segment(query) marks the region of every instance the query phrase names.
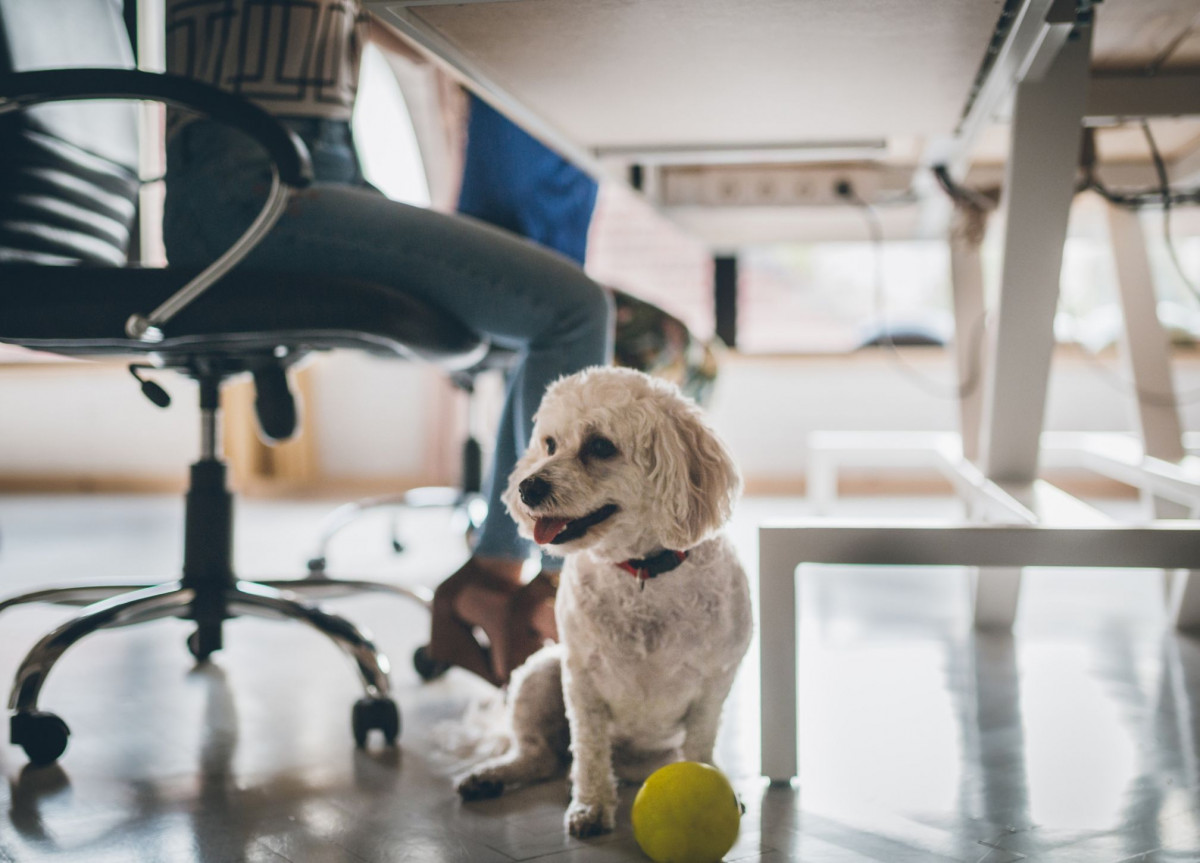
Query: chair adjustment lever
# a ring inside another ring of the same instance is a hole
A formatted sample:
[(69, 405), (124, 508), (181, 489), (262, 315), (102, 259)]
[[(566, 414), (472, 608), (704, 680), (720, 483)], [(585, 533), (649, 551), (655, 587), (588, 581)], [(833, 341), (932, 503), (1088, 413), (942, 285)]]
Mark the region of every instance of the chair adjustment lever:
[(139, 364), (130, 364), (129, 370), (133, 377), (139, 382), (142, 393), (147, 399), (160, 408), (167, 408), (171, 402), (170, 396), (165, 389), (155, 382), (141, 377), (138, 370), (147, 369), (154, 369), (154, 366)]

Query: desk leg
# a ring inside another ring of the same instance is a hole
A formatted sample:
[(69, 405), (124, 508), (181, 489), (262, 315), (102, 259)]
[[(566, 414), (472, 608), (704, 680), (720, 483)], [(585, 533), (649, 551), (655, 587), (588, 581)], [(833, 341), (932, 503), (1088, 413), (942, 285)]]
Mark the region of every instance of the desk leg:
[(969, 574), (974, 580), (974, 626), (981, 630), (1010, 630), (1015, 620), (1023, 569), (1017, 567), (976, 568)]
[(774, 783), (787, 783), (798, 773), (798, 722), (797, 717), (798, 665), (797, 656), (799, 613), (797, 582), (798, 561), (793, 550), (789, 551), (785, 531), (759, 530), (759, 610), (761, 717), (761, 771)]
[(1173, 576), (1168, 583), (1169, 595), (1169, 616), (1172, 623), (1177, 629), (1189, 631), (1200, 631), (1200, 570), (1178, 570), (1173, 572)]
[(1032, 482), (1037, 475), (1039, 442), (1043, 426), (1051, 356), (1054, 344), (1053, 321), (1058, 299), (1063, 252), (1078, 162), (1089, 71), (1090, 27), (1075, 41), (1068, 41), (1042, 79), (1017, 85), (1010, 151), (1003, 193), (1007, 204), (1001, 283), (987, 366), (981, 467), (988, 478), (1002, 482)]
[(836, 455), (829, 452), (810, 448), (807, 455), (807, 498), (813, 515), (824, 516), (829, 515), (838, 497), (838, 484), (839, 466)]
[[(1110, 204), (1107, 208), (1110, 242), (1117, 271), (1123, 318), (1123, 354), (1135, 388), (1132, 400), (1136, 407), (1136, 419), (1139, 423), (1145, 455), (1177, 463), (1186, 455), (1182, 441), (1182, 430), (1171, 373), (1169, 339), (1158, 317), (1155, 289), (1141, 224), (1135, 212)], [(1188, 517), (1186, 509), (1174, 517)]]
[(955, 324), (955, 350), (957, 374), (959, 385), (959, 420), (962, 455), (975, 463), (979, 456), (980, 423), (982, 407), (985, 297), (982, 262), (980, 252), (981, 233), (987, 217), (985, 213), (960, 209), (956, 213), (950, 236), (951, 281)]
[[(987, 214), (960, 209), (951, 230), (950, 245), (955, 326), (955, 344), (959, 385), (963, 388), (959, 395), (960, 437), (963, 457), (977, 463), (980, 454), (981, 416), (983, 405), (983, 347), (981, 338), (985, 304), (979, 234)], [(1015, 619), (1021, 579), (1021, 568), (969, 568), (967, 575), (973, 587), (974, 625), (980, 629), (1010, 629)]]
[[(1117, 270), (1124, 325), (1122, 349), (1135, 389), (1133, 397), (1145, 455), (1174, 463), (1180, 462), (1186, 454), (1182, 439), (1182, 429), (1170, 367), (1170, 342), (1157, 314), (1157, 301), (1142, 227), (1135, 212), (1109, 204), (1108, 213), (1110, 241)], [(1194, 578), (1188, 570), (1164, 570), (1163, 575), (1164, 592), (1173, 624), (1182, 630), (1200, 626), (1200, 577)], [(1191, 517), (1190, 507), (1142, 493), (1155, 517), (1161, 519)]]
[[(1037, 476), (1051, 358), (1054, 344), (1053, 321), (1058, 299), (1063, 250), (1074, 189), (1089, 75), (1091, 31), (1089, 27), (1064, 46), (1041, 80), (1021, 82), (1016, 91), (1009, 157), (1003, 193), (1007, 206), (1001, 285), (986, 371), (980, 452), (981, 468), (989, 480), (1031, 483)], [(1011, 628), (1016, 610), (1021, 572), (1009, 570), (983, 570), (978, 573), (976, 588), (976, 623), (991, 628)]]

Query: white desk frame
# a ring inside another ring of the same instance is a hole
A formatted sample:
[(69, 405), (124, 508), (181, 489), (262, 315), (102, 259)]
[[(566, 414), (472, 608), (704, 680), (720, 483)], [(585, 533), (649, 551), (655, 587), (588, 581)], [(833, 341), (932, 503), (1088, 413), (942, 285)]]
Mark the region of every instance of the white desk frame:
[[(960, 444), (937, 437), (926, 453), (952, 481), (968, 506), (968, 524), (841, 524), (823, 520), (762, 527), (759, 534), (759, 613), (761, 644), (762, 772), (774, 782), (789, 782), (798, 772), (797, 686), (800, 607), (797, 577), (804, 564), (966, 566), (975, 576), (975, 624), (981, 627), (1011, 627), (1016, 613), (1022, 569), (1029, 566), (1156, 568), (1181, 573), (1167, 589), (1171, 615), (1178, 627), (1200, 624), (1200, 581), (1188, 570), (1200, 567), (1200, 521), (1182, 520), (1123, 526), (1037, 478), (1043, 452), (1043, 429), (1062, 257), (1090, 81), (1090, 30), (1084, 30), (1049, 57), (1043, 52), (1015, 89), (1010, 153), (1004, 184), (1007, 214), (1000, 295), (990, 333), (982, 398), (962, 400)], [(1191, 514), (1200, 500), (1200, 469), (1185, 452), (1170, 380), (1168, 345), (1157, 319), (1143, 238), (1134, 215), (1110, 207), (1109, 221), (1125, 316), (1125, 350), (1138, 389), (1159, 397), (1138, 400), (1143, 446), (1136, 453), (1111, 441), (1075, 439), (1075, 451), (1056, 454), (1134, 481), (1153, 501), (1155, 515), (1173, 517)], [(977, 251), (959, 238), (951, 240), (961, 377), (969, 374), (970, 327), (984, 308)], [(911, 439), (884, 449), (884, 464), (915, 457)], [(836, 494), (836, 478), (827, 470), (814, 476), (815, 495)]]
[(797, 578), (806, 563), (986, 566), (1007, 569), (1036, 566), (1185, 568), (1200, 562), (1200, 522), (1171, 520), (1138, 527), (1118, 526), (1057, 527), (1044, 525), (944, 526), (913, 524), (853, 524), (765, 525), (759, 531), (762, 746), (761, 772), (773, 782), (786, 783), (798, 774), (798, 616), (800, 611)]
[[(1011, 152), (1004, 184), (1008, 215), (1001, 293), (990, 334), (983, 387), (961, 404), (964, 435), (957, 450), (942, 446), (934, 453), (967, 501), (978, 524), (922, 526), (802, 524), (764, 527), (760, 534), (760, 621), (762, 637), (763, 772), (775, 781), (796, 775), (796, 570), (803, 562), (977, 566), (976, 621), (981, 625), (1011, 625), (1024, 565), (1200, 567), (1200, 523), (1189, 521), (1138, 526), (1114, 525), (1092, 509), (1037, 480), (1058, 283), (1083, 121), (1089, 109), (1090, 29), (1071, 42), (1074, 4), (1045, 0), (1024, 0), (1016, 11), (1009, 34), (954, 136), (932, 146), (926, 164), (945, 163), (958, 175), (965, 166), (972, 143), (1015, 87)], [(564, 135), (489, 78), (487, 71), (422, 21), (411, 8), (455, 0), (370, 0), (369, 4), (502, 111), (586, 169), (600, 176), (605, 171), (593, 153)], [(1118, 80), (1098, 81), (1091, 108), (1122, 116), (1130, 104), (1165, 99), (1163, 111), (1175, 113), (1183, 101), (1200, 111), (1200, 86), (1193, 75), (1166, 93), (1130, 75)], [(970, 360), (961, 353), (973, 340), (970, 333), (984, 306), (978, 249), (965, 241), (951, 241), (961, 374), (969, 374)], [(1189, 493), (1190, 467), (1148, 447), (1135, 468), (1110, 453), (1098, 460), (1116, 470), (1146, 474), (1164, 514)], [(1121, 281), (1139, 282), (1135, 233), (1118, 213), (1111, 221), (1130, 271)], [(1160, 360), (1139, 342), (1136, 370), (1153, 377)], [(1127, 319), (1141, 319), (1142, 307)]]

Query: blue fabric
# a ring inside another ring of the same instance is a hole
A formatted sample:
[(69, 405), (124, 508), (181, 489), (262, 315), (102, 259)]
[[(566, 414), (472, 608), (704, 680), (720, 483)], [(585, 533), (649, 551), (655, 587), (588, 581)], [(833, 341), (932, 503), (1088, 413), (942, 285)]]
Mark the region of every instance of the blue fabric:
[(574, 260), (582, 266), (585, 258), (588, 230), (597, 195), (597, 183), (590, 176), (525, 132), (475, 95), (471, 93), (464, 172), (458, 205), (459, 211), (533, 240)]
[[(599, 186), (589, 175), (534, 138), (474, 94), (468, 92), (469, 106), (467, 142), (457, 211), (529, 239), (584, 265), (590, 224)], [(510, 436), (513, 424), (503, 423), (497, 445), (506, 448), (518, 445)], [(562, 560), (546, 555), (542, 565), (548, 569), (560, 569)]]
[[(523, 560), (530, 552), (500, 500), (510, 472), (531, 437), (533, 415), (549, 382), (587, 366), (609, 362), (612, 353), (610, 301), (605, 292), (567, 258), (476, 220), (408, 206), (385, 198), (362, 181), (346, 124), (311, 120), (288, 122), (312, 147), (317, 182), (296, 196), (275, 227), (247, 259), (245, 266), (364, 279), (417, 295), (444, 308), (498, 344), (519, 351), (519, 361), (510, 378), (489, 479), (489, 515), (479, 535), (476, 555)], [(216, 123), (197, 121), (186, 126), (169, 141), (164, 238), (172, 265), (204, 265), (226, 249), (252, 220), (265, 198), (270, 172), (264, 153), (249, 139)]]

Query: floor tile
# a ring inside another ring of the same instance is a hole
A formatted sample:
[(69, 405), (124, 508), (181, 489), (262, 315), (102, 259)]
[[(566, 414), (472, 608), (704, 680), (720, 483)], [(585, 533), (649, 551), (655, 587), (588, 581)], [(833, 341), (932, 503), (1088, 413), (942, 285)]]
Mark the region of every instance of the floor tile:
[[(741, 836), (726, 860), (837, 863), (926, 861), (1088, 863), (1200, 861), (1200, 641), (1167, 631), (1156, 574), (1143, 571), (1031, 570), (1026, 574), (1018, 623), (1013, 635), (975, 634), (969, 626), (969, 584), (962, 570), (813, 567), (802, 570), (800, 637), (801, 777), (790, 787), (771, 787), (759, 778), (757, 646), (750, 651), (727, 705), (716, 757), (746, 805)], [(491, 695), (490, 687), (458, 669), (427, 685), (411, 669), (411, 654), (427, 638), (428, 614), (408, 601), (371, 595), (329, 602), (329, 606), (369, 630), (390, 657), (404, 724), (400, 748), (354, 749), (349, 710), (361, 691), (346, 656), (305, 627), (253, 619), (230, 622), (225, 649), (209, 665), (196, 669), (183, 644), (190, 627), (175, 619), (97, 634), (66, 654), (46, 683), (43, 702), (72, 726), (71, 744), (58, 767), (32, 771), (19, 748), (0, 744), (0, 863), (144, 861), (337, 861), (643, 861), (628, 820), (634, 789), (622, 788), (617, 832), (597, 840), (575, 841), (562, 830), (569, 785), (561, 778), (487, 802), (463, 804), (454, 793), (450, 777), (465, 765), (445, 741), (467, 706)], [(182, 506), (175, 498), (135, 496), (0, 496), (0, 589), (5, 595), (62, 581), (173, 577), (179, 563)], [(400, 527), (410, 551), (396, 557), (388, 545), (386, 516), (373, 516), (337, 538), (329, 550), (332, 571), (431, 587), (462, 560), (465, 548), (442, 513), (406, 515)], [(238, 507), (237, 560), (243, 577), (301, 575), (328, 503), (255, 500)], [(0, 614), (0, 680), (10, 679), (25, 649), (73, 611), (30, 605)], [(732, 530), (742, 556), (753, 573), (755, 527), (764, 517), (805, 511), (803, 500), (756, 498), (743, 502)], [(938, 517), (955, 511), (956, 503), (939, 499), (843, 500), (847, 513)]]

